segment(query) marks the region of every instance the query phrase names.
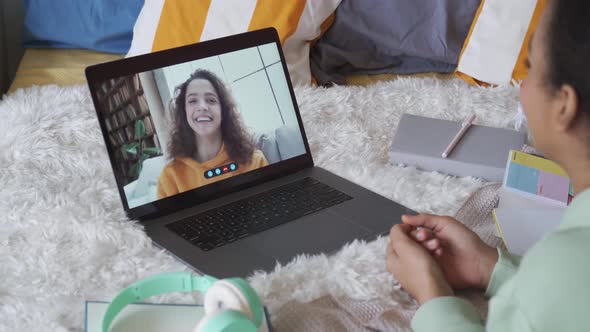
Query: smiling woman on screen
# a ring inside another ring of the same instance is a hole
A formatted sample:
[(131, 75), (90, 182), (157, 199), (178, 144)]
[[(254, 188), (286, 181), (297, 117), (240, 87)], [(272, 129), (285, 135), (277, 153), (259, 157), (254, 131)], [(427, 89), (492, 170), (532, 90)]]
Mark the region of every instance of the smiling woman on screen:
[[(262, 152), (256, 148), (250, 136), (245, 129), (235, 103), (224, 83), (214, 73), (199, 68), (183, 83), (175, 88), (174, 97), (171, 103), (171, 108), (174, 119), (169, 149), (172, 160), (168, 163), (159, 176), (157, 193), (159, 198), (164, 198), (239, 174), (244, 173), (268, 165), (267, 161)], [(225, 165), (232, 168), (224, 170)]]

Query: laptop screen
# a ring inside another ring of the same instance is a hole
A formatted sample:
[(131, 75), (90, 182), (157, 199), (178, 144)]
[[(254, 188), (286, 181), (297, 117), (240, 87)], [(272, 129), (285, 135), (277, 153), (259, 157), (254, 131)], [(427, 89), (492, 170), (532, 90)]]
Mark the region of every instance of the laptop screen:
[(277, 43), (269, 43), (150, 70), (107, 79), (91, 85), (97, 110), (101, 119), (116, 178), (130, 210), (138, 207), (199, 188), (215, 184), (306, 154), (306, 147), (279, 52)]

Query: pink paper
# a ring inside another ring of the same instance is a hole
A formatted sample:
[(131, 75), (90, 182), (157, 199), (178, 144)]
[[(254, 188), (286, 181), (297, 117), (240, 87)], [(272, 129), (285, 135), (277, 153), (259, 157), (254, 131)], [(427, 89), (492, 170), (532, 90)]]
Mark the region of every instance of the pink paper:
[(568, 199), (569, 194), (570, 180), (567, 178), (562, 176), (556, 175), (552, 173), (541, 171), (539, 176), (538, 189), (537, 194), (541, 196), (545, 197), (562, 202), (568, 204)]

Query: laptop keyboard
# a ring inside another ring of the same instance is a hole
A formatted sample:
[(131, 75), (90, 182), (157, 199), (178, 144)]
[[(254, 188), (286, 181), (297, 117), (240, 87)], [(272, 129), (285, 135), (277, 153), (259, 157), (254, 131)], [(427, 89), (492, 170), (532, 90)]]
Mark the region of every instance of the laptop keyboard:
[(202, 213), (195, 216), (165, 225), (172, 231), (205, 251), (209, 250), (301, 217), (330, 207), (353, 198), (335, 189), (312, 178), (305, 178), (244, 199)]

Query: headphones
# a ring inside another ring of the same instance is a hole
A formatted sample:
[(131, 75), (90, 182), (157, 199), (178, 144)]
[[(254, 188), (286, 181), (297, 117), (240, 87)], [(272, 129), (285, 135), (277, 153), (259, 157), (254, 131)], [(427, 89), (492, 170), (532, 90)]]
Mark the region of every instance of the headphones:
[(194, 332), (256, 332), (262, 323), (263, 317), (263, 306), (258, 296), (251, 286), (244, 280), (239, 278), (232, 278), (219, 280), (208, 275), (198, 276), (188, 272), (173, 272), (160, 274), (137, 281), (122, 291), (114, 298), (104, 314), (102, 325), (102, 332), (108, 332), (111, 324), (116, 316), (128, 305), (147, 298), (169, 292), (187, 292), (198, 291), (205, 293), (204, 300), (204, 307), (205, 315), (195, 327)]

